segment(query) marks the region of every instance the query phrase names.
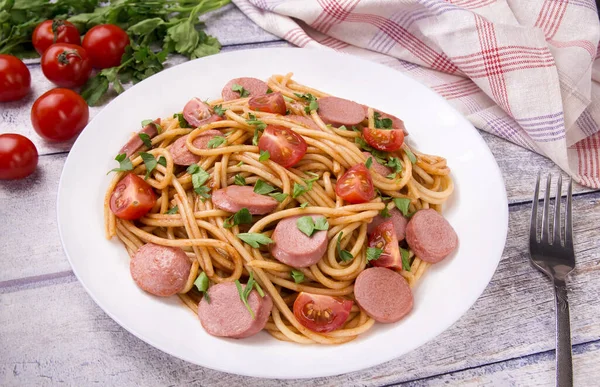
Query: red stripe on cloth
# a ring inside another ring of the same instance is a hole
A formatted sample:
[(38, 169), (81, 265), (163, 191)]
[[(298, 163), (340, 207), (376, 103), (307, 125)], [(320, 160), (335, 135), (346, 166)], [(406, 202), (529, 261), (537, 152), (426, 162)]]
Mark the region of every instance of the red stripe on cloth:
[[(521, 46), (510, 45), (506, 46), (501, 46), (497, 48), (498, 52), (509, 51), (509, 53), (520, 53), (534, 55), (536, 54), (551, 55), (547, 47), (538, 47), (540, 48)], [(482, 51), (480, 51), (475, 53), (466, 55), (458, 56), (454, 56), (450, 58), (454, 61), (462, 59), (467, 59), (482, 55)]]
[(300, 47), (305, 47), (312, 39), (307, 35), (303, 29), (299, 28), (294, 28), (286, 33), (282, 38)]
[(463, 79), (455, 82), (442, 84), (432, 87), (432, 90), (439, 92), (453, 90), (457, 90), (466, 86), (470, 86), (474, 83), (468, 79)]
[(497, 51), (498, 47), (494, 28), (493, 24), (477, 14), (474, 14), (480, 45), (482, 52), (489, 54), (484, 55), (485, 63), (485, 73), (488, 78), (493, 97), (496, 101), (511, 117), (512, 113), (508, 99), (503, 67), (501, 59)]
[(536, 27), (543, 29), (549, 14), (549, 13), (554, 6), (555, 4), (556, 3), (552, 0), (545, 0), (543, 4), (535, 24), (533, 25)]
[(474, 9), (482, 7), (496, 2), (498, 0), (446, 0), (448, 3), (468, 9)]
[(341, 50), (349, 46), (349, 44), (332, 37), (328, 36), (323, 39), (319, 41), (318, 39), (317, 42), (331, 48), (335, 50)]
[(560, 5), (559, 3), (559, 11), (557, 12), (558, 16), (555, 16), (552, 21), (552, 23), (549, 27), (548, 32), (549, 30), (549, 34), (547, 35), (547, 39), (549, 39), (553, 38), (556, 34), (559, 28), (566, 13), (566, 12), (568, 5), (568, 0), (564, 0), (564, 2), (561, 1)]
[(318, 0), (319, 5), (323, 8), (325, 16), (319, 21), (316, 20), (311, 26), (323, 33), (327, 34), (334, 25), (344, 21), (349, 16), (360, 1), (361, 0), (343, 0), (340, 2), (336, 0)]
[(597, 58), (598, 50), (590, 41), (584, 40), (565, 41), (565, 42), (548, 39), (548, 43), (558, 48), (579, 47), (585, 49), (589, 53), (592, 58)]

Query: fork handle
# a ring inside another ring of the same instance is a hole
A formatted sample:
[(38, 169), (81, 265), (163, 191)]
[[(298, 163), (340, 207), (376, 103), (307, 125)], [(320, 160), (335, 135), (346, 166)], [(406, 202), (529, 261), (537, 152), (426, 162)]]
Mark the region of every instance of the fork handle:
[(555, 280), (554, 287), (555, 294), (556, 312), (556, 387), (573, 387), (573, 382), (572, 355), (569, 308), (566, 285), (564, 281)]

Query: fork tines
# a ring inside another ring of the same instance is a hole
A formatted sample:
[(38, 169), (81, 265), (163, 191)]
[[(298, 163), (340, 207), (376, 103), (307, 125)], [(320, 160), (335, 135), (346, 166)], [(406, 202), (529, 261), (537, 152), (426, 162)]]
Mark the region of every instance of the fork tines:
[(538, 215), (537, 210), (539, 198), (540, 182), (540, 174), (538, 174), (535, 189), (530, 227), (530, 244), (534, 244), (541, 243), (545, 245), (556, 245), (556, 241), (560, 245), (569, 247), (573, 245), (572, 219), (572, 179), (570, 179), (568, 184), (565, 215), (564, 239), (564, 243), (561, 243), (561, 213), (560, 215), (561, 200), (562, 176), (559, 174), (556, 190), (556, 194), (553, 219), (553, 236), (551, 241), (549, 237), (550, 233), (550, 201), (551, 179), (551, 174), (548, 174), (547, 179), (543, 205), (542, 220), (541, 240), (539, 239), (538, 220)]

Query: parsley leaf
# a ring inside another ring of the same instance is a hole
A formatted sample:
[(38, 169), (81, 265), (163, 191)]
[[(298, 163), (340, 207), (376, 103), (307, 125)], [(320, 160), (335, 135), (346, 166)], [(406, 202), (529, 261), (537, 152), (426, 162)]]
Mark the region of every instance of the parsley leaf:
[(416, 157), (411, 150), (406, 147), (405, 146), (404, 150), (412, 164), (414, 164), (417, 162), (417, 158)]
[(237, 185), (241, 186), (245, 186), (246, 184), (245, 178), (241, 175), (240, 174), (236, 174), (234, 178), (234, 184)]
[(121, 154), (116, 155), (115, 160), (119, 162), (119, 168), (115, 168), (109, 171), (107, 174), (111, 172), (120, 172), (129, 171), (133, 170), (133, 166), (131, 160), (127, 157), (125, 153), (121, 153)]
[(180, 128), (190, 128), (190, 126), (186, 119), (184, 118), (183, 114), (179, 113), (175, 113), (173, 116), (173, 118), (177, 118), (179, 123)]
[(319, 217), (315, 222), (315, 227), (314, 225), (315, 230), (326, 231), (329, 229), (329, 225), (327, 219), (324, 217)]
[(272, 186), (260, 179), (258, 179), (255, 184), (253, 191), (258, 194), (265, 195), (270, 193), (276, 190), (276, 188)]
[(295, 283), (301, 283), (304, 281), (305, 277), (304, 273), (298, 270), (294, 270), (296, 269), (292, 270), (290, 274), (292, 278), (293, 278)]
[(390, 214), (388, 209), (386, 205), (383, 210), (380, 211), (379, 215), (384, 218), (388, 218), (391, 217), (391, 214)]
[(263, 234), (257, 233), (240, 233), (236, 236), (246, 243), (255, 248), (259, 248), (259, 245), (268, 245), (275, 242), (272, 239)]
[(409, 258), (410, 254), (408, 250), (401, 248), (400, 247), (400, 251), (402, 260), (402, 266), (403, 270), (411, 272), (411, 268)]
[(298, 229), (310, 238), (316, 230), (325, 231), (329, 229), (329, 225), (325, 217), (321, 217), (316, 220), (316, 224), (311, 216), (305, 216), (298, 218), (296, 224)]
[(366, 168), (369, 169), (371, 167), (372, 163), (373, 162), (372, 157), (368, 157), (365, 163)]
[(407, 198), (394, 198), (393, 201), (397, 208), (401, 211), (404, 216), (408, 216), (409, 206), (411, 202), (411, 200)]
[(253, 320), (254, 318), (255, 320), (255, 315), (248, 303), (247, 296), (247, 294), (245, 297), (245, 289), (249, 287), (248, 286), (247, 284), (243, 290), (242, 286), (238, 279), (237, 281), (236, 279), (235, 283), (239, 296), (243, 303), (246, 307), (250, 314)]
[(163, 130), (161, 125), (157, 123), (150, 119), (146, 119), (141, 122), (142, 127), (145, 127), (149, 125), (154, 125), (156, 128), (157, 129), (157, 133), (160, 134)]
[(201, 272), (200, 274), (195, 281), (194, 284), (198, 290), (199, 291), (203, 294), (206, 299), (206, 300), (209, 304), (211, 302), (207, 292), (209, 288), (209, 280), (205, 272)]
[(214, 137), (208, 141), (207, 146), (209, 148), (216, 148), (226, 142), (226, 138), (222, 136), (216, 136)]
[(146, 171), (145, 180), (150, 176), (150, 174), (155, 168), (157, 164), (157, 161), (153, 155), (149, 153), (143, 152), (141, 152), (140, 155), (146, 167)]
[(204, 185), (208, 180), (210, 178), (210, 174), (203, 169), (197, 164), (192, 164), (187, 168), (187, 172), (191, 175), (193, 187), (195, 192), (202, 197), (206, 199), (211, 197), (208, 193), (210, 189)]
[(222, 107), (221, 103), (220, 105), (215, 105), (213, 109), (214, 113), (221, 117), (224, 115), (227, 109), (222, 108)]
[(256, 289), (260, 297), (264, 297), (264, 293), (262, 289), (259, 284), (255, 281), (253, 276), (253, 272), (250, 272), (248, 282), (242, 290), (242, 286), (238, 279), (235, 283), (237, 289), (241, 300), (248, 310), (252, 318), (254, 319), (255, 315), (248, 303), (248, 298), (253, 289)]
[(375, 127), (379, 129), (392, 129), (393, 123), (391, 119), (387, 118), (380, 119), (381, 115), (381, 114), (377, 112), (374, 112), (374, 115)]
[(310, 114), (313, 110), (317, 111), (319, 107), (316, 97), (309, 93), (302, 94), (296, 93), (294, 93), (296, 96), (304, 100), (309, 104), (305, 108), (305, 113)]
[(167, 211), (166, 214), (176, 214), (180, 211), (179, 210), (177, 205)]
[(383, 252), (383, 249), (368, 247), (366, 253), (366, 257), (367, 263), (373, 260), (377, 260)]
[(252, 216), (247, 208), (242, 208), (242, 209), (226, 219), (223, 226), (226, 228), (231, 228), (234, 226), (242, 224), (252, 224)]
[(139, 138), (141, 139), (144, 145), (148, 148), (152, 148), (152, 144), (150, 138), (150, 137), (148, 134), (140, 132), (141, 133), (138, 133)]
[(271, 193), (268, 195), (272, 197), (280, 203), (284, 201), (287, 198), (288, 194), (286, 193)]
[(163, 166), (164, 167), (168, 166), (167, 165), (167, 162), (165, 157), (164, 156), (160, 156), (157, 162), (159, 164)]
[(292, 195), (293, 198), (296, 198), (301, 195), (307, 192), (308, 190), (308, 188), (301, 185), (297, 183), (294, 183)]
[(242, 98), (247, 97), (249, 96), (249, 92), (242, 86), (236, 83), (234, 83), (231, 88), (232, 91), (240, 93), (239, 94), (241, 99)]
[(355, 258), (353, 256), (349, 251), (345, 250), (341, 250), (341, 240), (343, 236), (343, 232), (341, 232), (338, 236), (336, 244), (336, 248), (338, 256), (343, 262), (347, 262), (351, 260)]
[(268, 150), (260, 150), (260, 152), (259, 161), (262, 162), (266, 161), (270, 158), (270, 154)]
[(304, 209), (305, 208), (310, 204), (307, 202), (304, 203), (303, 202), (300, 206), (300, 208)]
[(395, 178), (397, 174), (403, 170), (403, 167), (399, 158), (395, 157), (390, 157), (386, 164), (385, 165), (393, 169), (393, 173), (392, 173), (385, 177), (392, 179)]
[(255, 130), (252, 142), (253, 145), (258, 145), (258, 141), (259, 133), (263, 131), (266, 127), (268, 125), (262, 121), (257, 119), (255, 115), (254, 115), (250, 113), (248, 115), (249, 118), (245, 121), (250, 125), (255, 126)]

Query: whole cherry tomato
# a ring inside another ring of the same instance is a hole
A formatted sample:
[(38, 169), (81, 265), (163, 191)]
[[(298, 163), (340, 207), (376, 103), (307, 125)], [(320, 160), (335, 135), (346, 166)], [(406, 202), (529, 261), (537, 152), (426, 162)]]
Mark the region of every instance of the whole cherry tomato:
[(41, 65), (44, 75), (51, 81), (60, 87), (72, 88), (82, 86), (88, 79), (91, 73), (92, 69), (91, 61), (88, 56), (86, 50), (80, 46), (64, 43), (58, 43), (49, 47), (42, 56)]
[(71, 139), (81, 131), (87, 124), (89, 117), (89, 109), (87, 104), (83, 98), (78, 94), (71, 90), (62, 88), (56, 88), (45, 93), (36, 100), (31, 111), (31, 120), (34, 128), (39, 135), (45, 139), (51, 141), (65, 141)]
[(8, 55), (0, 54), (0, 102), (5, 102), (19, 100), (28, 94), (30, 90), (31, 78), (29, 70), (23, 62), (14, 56)]
[(80, 45), (81, 41), (80, 34), (76, 26), (65, 20), (56, 19), (54, 20), (47, 20), (39, 24), (34, 30), (32, 38), (32, 42), (37, 52), (41, 55), (53, 44), (58, 43), (66, 43)]
[(86, 50), (92, 62), (94, 68), (102, 69), (117, 66), (121, 63), (121, 59), (125, 51), (125, 49), (130, 43), (129, 37), (125, 31), (116, 25), (108, 24), (104, 24), (93, 27), (85, 34), (82, 45)]
[(19, 134), (9, 133), (4, 134), (0, 134), (0, 179), (20, 179), (29, 176), (36, 169), (38, 162), (38, 153), (36, 147), (28, 138)]

